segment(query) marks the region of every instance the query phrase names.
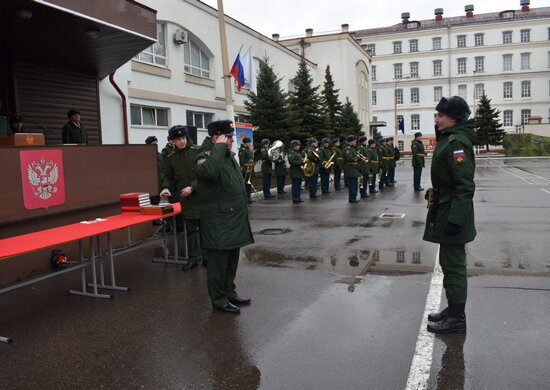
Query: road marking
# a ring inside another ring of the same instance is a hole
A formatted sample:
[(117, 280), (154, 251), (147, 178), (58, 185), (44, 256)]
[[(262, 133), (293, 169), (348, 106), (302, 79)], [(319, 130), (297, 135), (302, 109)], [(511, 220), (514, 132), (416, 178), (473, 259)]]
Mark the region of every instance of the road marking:
[(490, 164), (496, 167), (513, 176), (526, 182), (531, 185), (535, 184), (526, 179), (513, 173), (494, 163), (490, 161), (489, 162)]
[(432, 364), (434, 341), (434, 334), (427, 331), (427, 317), (429, 313), (440, 311), (441, 295), (443, 284), (443, 274), (439, 262), (439, 256), (440, 250), (438, 246), (434, 268), (421, 324), (414, 354), (406, 386), (406, 390), (427, 389)]
[(550, 191), (549, 191), (545, 189), (541, 188), (541, 190), (549, 194), (550, 194)]

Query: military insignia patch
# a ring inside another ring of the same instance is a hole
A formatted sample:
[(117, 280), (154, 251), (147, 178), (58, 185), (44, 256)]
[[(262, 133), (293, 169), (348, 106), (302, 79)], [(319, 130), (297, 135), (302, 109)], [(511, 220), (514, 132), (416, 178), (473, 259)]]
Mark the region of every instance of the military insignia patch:
[(464, 150), (455, 150), (453, 153), (454, 161), (457, 163), (461, 163), (465, 162), (465, 155)]

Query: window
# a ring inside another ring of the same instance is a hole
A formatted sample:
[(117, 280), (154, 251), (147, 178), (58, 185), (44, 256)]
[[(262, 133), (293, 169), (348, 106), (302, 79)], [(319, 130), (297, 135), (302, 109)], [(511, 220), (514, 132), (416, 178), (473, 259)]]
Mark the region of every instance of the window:
[(503, 126), (508, 127), (513, 126), (513, 110), (504, 110), (503, 113)]
[(371, 77), (372, 81), (376, 81), (377, 76), (376, 71), (376, 65), (372, 65), (371, 68)]
[(503, 85), (503, 98), (506, 99), (512, 99), (513, 97), (513, 83), (511, 82), (504, 82)]
[(478, 33), (474, 35), (475, 39), (475, 46), (483, 46), (484, 44), (484, 34), (482, 33)]
[(438, 76), (442, 75), (442, 60), (434, 60), (433, 63), (433, 74), (434, 76)]
[(436, 38), (432, 38), (432, 49), (435, 50), (441, 50), (441, 37), (434, 37)]
[(418, 114), (414, 114), (412, 115), (411, 116), (411, 130), (419, 130), (420, 128), (420, 117)]
[(530, 69), (530, 53), (521, 53), (521, 70)]
[(372, 93), (372, 105), (375, 106), (377, 105), (377, 94), (375, 90), (373, 90)]
[(547, 65), (549, 69), (550, 67), (550, 52), (548, 52), (548, 65)]
[(394, 54), (398, 54), (402, 53), (401, 42), (402, 41), (397, 41), (393, 42), (393, 52)]
[(457, 61), (457, 70), (458, 74), (465, 74), (466, 72), (466, 58), (458, 58)]
[(195, 126), (202, 129), (206, 128), (207, 124), (213, 121), (213, 114), (211, 113), (203, 113), (199, 112), (187, 111), (186, 114), (187, 125), (190, 126)]
[(400, 64), (394, 64), (394, 79), (400, 79), (402, 76), (402, 64), (398, 63)]
[(397, 146), (400, 152), (403, 152), (404, 150), (404, 141), (402, 140), (398, 140), (397, 142)]
[(484, 72), (484, 57), (475, 57), (475, 72)]
[(376, 45), (374, 44), (367, 44), (367, 50), (370, 50), (372, 56), (375, 56), (376, 54)]
[(183, 48), (184, 54), (184, 71), (198, 77), (210, 78), (210, 61), (208, 56), (203, 49), (201, 49), (197, 43), (190, 39), (187, 43), (185, 43)]
[(478, 83), (480, 84), (475, 84), (474, 89), (474, 99), (480, 99), (481, 97), (484, 93), (484, 84), (482, 83)]
[(157, 42), (135, 56), (138, 60), (149, 63), (159, 65), (166, 66), (166, 55), (165, 32), (165, 24), (157, 24)]
[(442, 90), (442, 86), (438, 86), (434, 87), (434, 102), (439, 102), (441, 99), (443, 94)]
[(512, 70), (512, 54), (506, 54), (502, 56), (503, 60), (503, 70), (506, 71)]
[(168, 127), (168, 109), (162, 108), (148, 107), (136, 105), (131, 105), (131, 124), (137, 126), (160, 127)]
[(411, 88), (411, 104), (418, 104), (419, 102), (419, 88)]
[(409, 40), (410, 50), (410, 52), (418, 52), (418, 40), (416, 39), (412, 39), (414, 40)]
[(523, 44), (525, 42), (530, 42), (530, 31), (529, 29), (525, 29), (520, 31), (520, 40)]
[(458, 35), (457, 38), (457, 46), (458, 48), (462, 48), (466, 47), (466, 35)]
[(515, 12), (516, 11), (506, 11), (502, 13), (502, 18), (505, 19), (510, 19), (514, 18)]
[(522, 81), (521, 84), (521, 97), (524, 98), (530, 98), (531, 96), (531, 82), (529, 81)]
[(403, 122), (404, 125), (404, 119), (403, 115), (397, 115), (396, 120), (397, 118), (397, 123), (400, 124), (398, 123)]
[(401, 89), (396, 89), (395, 92), (395, 96), (396, 104), (403, 104), (403, 90)]
[(531, 110), (529, 109), (522, 109), (521, 112), (521, 124), (523, 125), (528, 123), (529, 118), (531, 115)]
[(467, 85), (463, 84), (462, 85), (458, 85), (458, 96), (459, 96), (466, 100), (467, 98)]
[(503, 31), (502, 34), (502, 43), (505, 44), (511, 44), (512, 42), (512, 31)]
[(410, 65), (410, 77), (418, 77), (419, 69), (419, 63), (417, 62), (411, 62)]
[(548, 33), (548, 40), (550, 40), (550, 27), (547, 29)]

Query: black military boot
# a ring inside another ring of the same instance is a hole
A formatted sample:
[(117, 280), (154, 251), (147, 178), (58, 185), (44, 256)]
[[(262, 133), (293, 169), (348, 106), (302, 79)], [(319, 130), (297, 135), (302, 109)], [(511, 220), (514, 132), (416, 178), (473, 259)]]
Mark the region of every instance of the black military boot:
[(448, 308), (445, 308), (445, 309), (439, 312), (434, 313), (430, 313), (428, 316), (428, 321), (433, 322), (438, 322), (442, 320), (448, 316)]
[(449, 302), (448, 313), (447, 317), (438, 322), (428, 324), (427, 329), (429, 332), (441, 334), (460, 333), (466, 333), (466, 319), (464, 311), (465, 307), (465, 303), (455, 303)]

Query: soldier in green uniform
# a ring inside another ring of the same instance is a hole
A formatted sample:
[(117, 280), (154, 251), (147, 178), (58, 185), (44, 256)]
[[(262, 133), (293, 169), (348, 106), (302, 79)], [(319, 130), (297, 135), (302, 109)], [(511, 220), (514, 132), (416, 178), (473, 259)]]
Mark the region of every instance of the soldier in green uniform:
[(429, 208), (423, 240), (441, 244), (439, 259), (444, 275), (443, 283), (448, 303), (448, 307), (441, 312), (428, 315), (428, 331), (435, 333), (466, 333), (465, 305), (467, 297), (467, 274), (465, 244), (474, 240), (476, 233), (474, 218), (473, 198), (475, 190), (474, 176), (475, 170), (475, 158), (473, 145), (477, 144), (474, 120), (468, 120), (471, 111), (466, 101), (462, 97), (454, 96), (450, 98), (442, 98), (436, 107), (437, 114), (436, 121), (440, 137), (433, 154), (431, 169), (431, 179), (433, 188), (427, 191), (426, 198), (429, 202)]
[(246, 137), (242, 139), (238, 154), (239, 156), (239, 163), (245, 184), (248, 202), (250, 204), (254, 202), (251, 196), (252, 188), (252, 184), (248, 184), (248, 181), (252, 179), (254, 171), (254, 153), (251, 149), (251, 144), (252, 142), (250, 138)]
[(363, 158), (359, 158), (360, 162), (360, 173), (361, 173), (359, 185), (359, 191), (361, 198), (365, 198), (369, 196), (368, 193), (368, 185), (369, 171), (370, 171), (368, 158), (367, 147), (367, 136), (361, 136), (358, 140), (358, 148), (357, 146), (358, 157), (360, 154)]
[(5, 117), (1, 116), (0, 117), (0, 138), (9, 136), (13, 134), (12, 130), (8, 121)]
[(271, 186), (271, 182), (273, 170), (272, 162), (269, 156), (268, 151), (270, 147), (270, 139), (262, 139), (262, 144), (260, 156), (262, 161), (261, 166), (262, 178), (264, 199), (272, 199), (274, 198), (270, 190)]
[(415, 191), (421, 191), (425, 190), (421, 186), (421, 176), (423, 167), (425, 167), (425, 160), (424, 162), (425, 155), (425, 151), (423, 142), (419, 138), (423, 136), (421, 132), (416, 132), (414, 135), (414, 139), (411, 145), (412, 156), (413, 178), (413, 185)]
[(305, 150), (307, 158), (315, 164), (315, 170), (313, 175), (309, 179), (305, 179), (308, 181), (309, 195), (310, 199), (318, 198), (317, 192), (319, 173), (320, 157), (318, 147), (318, 142), (316, 138), (309, 138), (308, 145)]
[(277, 181), (277, 194), (283, 194), (287, 192), (284, 189), (286, 177), (286, 168), (285, 159), (281, 149), (280, 153), (276, 159), (274, 159), (275, 173)]
[(394, 146), (394, 137), (388, 137), (386, 146), (388, 155), (388, 174), (387, 181), (389, 186), (392, 186), (396, 183), (395, 178), (396, 161), (400, 158), (399, 152)]
[(292, 187), (292, 201), (295, 205), (304, 202), (301, 198), (301, 184), (304, 176), (302, 168), (303, 162), (303, 157), (300, 151), (301, 144), (299, 140), (293, 140), (290, 144), (290, 149), (288, 152), (288, 159), (290, 167), (289, 171), (292, 182), (291, 189)]
[[(329, 189), (330, 173), (331, 173), (333, 164), (329, 167), (325, 169), (325, 166), (331, 158), (333, 151), (330, 145), (330, 138), (323, 138), (321, 142), (322, 145), (319, 151), (320, 162), (319, 167), (321, 182), (321, 190), (322, 194), (326, 194), (330, 193)], [(335, 163), (334, 156), (331, 162)]]
[(386, 139), (381, 137), (378, 141), (378, 146), (377, 150), (379, 159), (380, 170), (379, 189), (383, 189), (386, 188), (387, 184), (388, 160), (388, 152), (386, 146)]
[(176, 183), (182, 209), (182, 214), (185, 225), (188, 253), (188, 263), (182, 267), (184, 271), (190, 270), (196, 266), (201, 255), (199, 243), (200, 218), (199, 209), (199, 204), (198, 185), (194, 166), (196, 157), (198, 153), (198, 146), (196, 146), (188, 135), (188, 129), (186, 126), (176, 125), (169, 129), (169, 138), (175, 146), (174, 152), (168, 155), (165, 160), (164, 174), (160, 196), (166, 196), (170, 197), (172, 194), (170, 190)]
[(334, 186), (335, 190), (342, 190), (341, 183), (341, 178), (343, 170), (344, 164), (344, 159), (342, 150), (339, 138), (335, 138), (331, 140), (333, 145), (332, 149), (334, 153), (336, 153), (335, 159), (334, 170)]
[(360, 175), (360, 168), (357, 153), (356, 145), (357, 141), (357, 137), (354, 135), (349, 135), (347, 139), (348, 144), (344, 147), (343, 152), (345, 165), (344, 166), (344, 171), (345, 181), (348, 183), (349, 203), (358, 203), (357, 197), (358, 187), (358, 178)]
[(240, 313), (240, 305), (250, 304), (251, 300), (239, 297), (234, 281), (238, 265), (240, 251), (241, 247), (254, 243), (248, 216), (248, 212), (246, 191), (240, 168), (234, 158), (234, 154), (231, 150), (234, 131), (233, 122), (226, 120), (209, 123), (207, 127), (211, 138), (210, 149), (205, 148), (197, 157), (195, 169), (201, 194), (201, 238), (202, 244), (208, 251), (207, 285), (210, 298), (214, 309), (227, 313), (236, 314)]
[(62, 131), (62, 143), (73, 143), (88, 144), (88, 138), (87, 131), (85, 127), (80, 120), (80, 111), (72, 109), (68, 111), (67, 115), (69, 119), (67, 123), (63, 126)]
[(380, 169), (379, 165), (379, 161), (376, 142), (374, 139), (369, 139), (368, 142), (367, 154), (369, 161), (369, 193), (377, 193), (376, 186), (377, 175)]

